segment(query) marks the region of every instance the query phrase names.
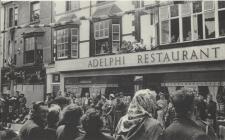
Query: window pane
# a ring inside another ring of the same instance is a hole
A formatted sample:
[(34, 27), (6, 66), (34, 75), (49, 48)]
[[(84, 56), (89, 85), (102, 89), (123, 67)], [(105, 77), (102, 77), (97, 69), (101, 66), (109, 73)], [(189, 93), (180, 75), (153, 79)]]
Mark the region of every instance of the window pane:
[(205, 13), (205, 34), (206, 38), (214, 38), (215, 36), (215, 23), (214, 10), (213, 12), (209, 12)]
[(162, 38), (161, 39), (162, 43), (169, 43), (169, 21), (163, 21), (161, 25), (161, 31), (162, 37), (161, 35)]
[(200, 15), (194, 15), (193, 17), (193, 21), (194, 35), (193, 36), (195, 40), (199, 39), (203, 39), (203, 27), (202, 14), (198, 14)]
[(119, 39), (119, 34), (118, 33), (114, 33), (113, 35), (113, 39), (114, 41), (118, 41)]
[(218, 1), (218, 7), (221, 8), (225, 8), (225, 1)]
[(182, 6), (181, 9), (182, 15), (190, 15), (191, 13), (191, 7), (190, 3), (188, 3), (180, 5)]
[(95, 30), (99, 30), (99, 23), (95, 23)]
[(100, 37), (103, 37), (104, 33), (104, 30), (100, 30)]
[(80, 4), (79, 1), (71, 1), (71, 10), (75, 10), (80, 8)]
[(109, 36), (109, 30), (107, 29), (105, 29), (105, 36)]
[(225, 36), (225, 11), (219, 11), (218, 15), (219, 13), (219, 35), (221, 36)]
[(114, 32), (118, 33), (119, 31), (119, 25), (113, 25), (113, 32)]
[(191, 39), (191, 17), (185, 17), (182, 19), (183, 25), (183, 40), (186, 41), (190, 41)]
[(95, 34), (96, 38), (100, 37), (100, 31), (96, 31)]
[(178, 16), (179, 12), (178, 11), (178, 5), (173, 5), (170, 7), (170, 11), (171, 17), (174, 17)]
[(96, 42), (96, 54), (104, 54), (109, 53), (109, 45), (108, 40), (99, 40), (97, 41)]
[(168, 6), (163, 6), (165, 7), (160, 7), (160, 17), (161, 19), (165, 19), (169, 18)]
[(179, 42), (179, 19), (172, 19), (171, 22), (171, 42)]
[(41, 9), (40, 8), (40, 3), (39, 2), (37, 3), (33, 3), (33, 10), (32, 8), (33, 11)]
[(103, 22), (100, 22), (100, 29), (104, 29), (104, 27)]
[(196, 1), (194, 2), (193, 3), (193, 13), (197, 13), (202, 11), (202, 2), (200, 1)]
[(78, 42), (78, 37), (76, 36), (72, 36), (72, 42)]
[(207, 10), (214, 9), (214, 2), (212, 1), (204, 1), (204, 10)]
[(109, 28), (109, 21), (108, 20), (104, 22), (104, 26), (105, 28)]
[(78, 35), (78, 29), (71, 29), (71, 34), (74, 35)]

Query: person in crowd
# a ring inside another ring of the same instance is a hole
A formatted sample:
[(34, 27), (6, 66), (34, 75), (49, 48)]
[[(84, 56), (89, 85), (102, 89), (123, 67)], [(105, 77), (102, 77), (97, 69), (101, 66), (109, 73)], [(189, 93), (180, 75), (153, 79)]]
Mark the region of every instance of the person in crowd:
[(103, 128), (103, 123), (100, 117), (100, 115), (98, 111), (96, 109), (92, 108), (88, 110), (87, 110), (85, 114), (82, 116), (81, 120), (82, 126), (85, 132), (86, 132), (84, 136), (81, 136), (78, 138), (74, 140), (113, 140), (114, 138), (110, 136), (108, 136), (104, 134), (101, 131), (102, 126)]
[(2, 95), (3, 99), (3, 111), (2, 115), (3, 113), (2, 117), (3, 121), (2, 119), (3, 125), (4, 126), (6, 126), (8, 121), (9, 109), (9, 96), (6, 94), (4, 94)]
[(114, 132), (117, 125), (118, 122), (123, 115), (125, 115), (126, 111), (126, 107), (122, 100), (121, 96), (123, 95), (118, 95), (115, 100), (114, 104), (113, 117), (113, 128)]
[(109, 96), (109, 100), (106, 101), (102, 107), (103, 121), (103, 128), (109, 130), (112, 136), (113, 128), (113, 124), (112, 120), (113, 114), (112, 114), (114, 106), (113, 103), (114, 98), (115, 98), (114, 94), (110, 94)]
[(20, 130), (20, 134), (21, 140), (44, 140), (45, 136), (44, 135), (44, 128), (46, 124), (47, 120), (48, 109), (47, 108), (44, 104), (44, 102), (42, 102), (38, 101), (40, 102), (35, 102), (33, 105), (32, 112), (30, 120), (29, 120), (24, 124)]
[(80, 136), (80, 134), (78, 128), (77, 128), (79, 124), (80, 118), (82, 115), (82, 110), (79, 106), (72, 104), (71, 104), (64, 108), (65, 109), (61, 112), (63, 113), (62, 118), (61, 124), (57, 129), (56, 133), (57, 139), (55, 140), (73, 140), (78, 137)]
[(196, 103), (198, 103), (197, 107), (198, 105), (199, 116), (201, 119), (201, 120), (205, 121), (207, 117), (206, 109), (207, 111), (206, 106), (206, 102), (204, 101), (204, 97), (200, 94), (198, 94), (198, 99), (200, 100)]
[(200, 116), (201, 112), (200, 112), (202, 108), (200, 107), (202, 107), (201, 104), (201, 99), (199, 98), (195, 98), (194, 103), (194, 114), (192, 116), (192, 120), (195, 121), (195, 122), (202, 130), (203, 131), (210, 137), (210, 140), (216, 140), (217, 138), (216, 139), (216, 134), (212, 126), (209, 125), (206, 121), (202, 120)]
[(207, 117), (208, 123), (210, 123), (213, 127), (216, 132), (217, 132), (218, 129), (217, 128), (216, 118), (217, 106), (216, 101), (215, 103), (212, 99), (212, 95), (210, 94), (208, 94), (207, 97), (206, 107)]
[(60, 113), (60, 109), (61, 110), (59, 106), (54, 104), (52, 105), (51, 106), (48, 111), (50, 112), (48, 112), (47, 121), (47, 127), (45, 129), (45, 139), (48, 140), (56, 140), (57, 136), (56, 138), (56, 131), (60, 116), (59, 117)]
[(5, 129), (7, 130), (0, 131), (0, 140), (20, 140), (19, 136), (11, 129)]
[(57, 97), (50, 103), (52, 104), (56, 104), (60, 106), (61, 110), (63, 110), (68, 104), (69, 106), (69, 102), (68, 98), (61, 96)]
[(157, 101), (158, 110), (157, 111), (157, 119), (161, 124), (164, 128), (165, 126), (165, 122), (164, 117), (165, 119), (165, 113), (167, 109), (167, 105), (168, 105), (167, 101), (165, 97), (165, 94), (161, 92), (159, 94), (160, 99)]
[(104, 95), (102, 95), (100, 100), (98, 102), (96, 106), (95, 107), (100, 113), (101, 115), (102, 113), (102, 109), (103, 105), (107, 102), (107, 100)]
[(194, 97), (193, 93), (186, 89), (182, 89), (177, 91), (172, 95), (171, 99), (175, 109), (176, 115), (176, 116), (173, 122), (170, 126), (166, 128), (162, 137), (160, 138), (163, 140), (209, 140), (209, 138), (205, 133), (205, 132), (201, 130), (199, 126), (192, 120), (191, 119), (192, 116), (194, 111)]
[(78, 94), (75, 94), (75, 98), (76, 96), (74, 104), (79, 105), (77, 106), (82, 106), (82, 99), (80, 95), (81, 94), (76, 93)]
[(91, 93), (87, 92), (86, 91), (85, 96), (83, 99), (83, 103), (82, 104), (84, 112), (90, 107), (90, 94)]
[(146, 51), (146, 44), (145, 46), (142, 38), (139, 43), (136, 43), (135, 51), (137, 52)]
[(169, 101), (166, 112), (165, 113), (165, 128), (167, 128), (173, 121), (175, 117), (175, 110), (171, 100), (171, 98), (169, 98)]
[(150, 92), (149, 94), (149, 90), (140, 90), (135, 93), (135, 94), (131, 102), (126, 115), (121, 118), (117, 126), (115, 133), (115, 139), (118, 140), (150, 140), (148, 139), (154, 140), (158, 140), (163, 131), (163, 130), (160, 124), (157, 120), (152, 117), (152, 114), (156, 109), (157, 108), (155, 96), (153, 96)]
[(127, 53), (128, 49), (128, 44), (126, 40), (123, 40), (122, 43), (120, 50), (120, 53)]
[(19, 113), (22, 113), (22, 108), (25, 108), (26, 106), (26, 102), (27, 102), (26, 98), (23, 93), (20, 94), (19, 103), (19, 111), (20, 109)]
[(92, 107), (95, 107), (101, 98), (101, 93), (99, 92), (95, 93), (94, 93), (92, 101), (92, 105), (93, 103)]
[(52, 93), (47, 93), (46, 95), (45, 104), (49, 106), (54, 99), (53, 98), (51, 94)]

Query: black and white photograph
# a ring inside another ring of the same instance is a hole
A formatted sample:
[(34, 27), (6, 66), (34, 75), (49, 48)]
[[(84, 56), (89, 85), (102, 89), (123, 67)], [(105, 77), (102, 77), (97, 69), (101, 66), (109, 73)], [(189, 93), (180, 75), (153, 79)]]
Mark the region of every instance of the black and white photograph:
[(0, 0), (0, 140), (225, 140), (225, 0), (104, 0), (13, 0)]

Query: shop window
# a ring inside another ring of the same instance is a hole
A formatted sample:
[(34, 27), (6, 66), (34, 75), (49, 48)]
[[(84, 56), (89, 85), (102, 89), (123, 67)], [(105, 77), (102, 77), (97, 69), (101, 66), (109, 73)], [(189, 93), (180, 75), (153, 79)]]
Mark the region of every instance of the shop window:
[(79, 38), (79, 28), (73, 28), (67, 27), (69, 28), (65, 28), (56, 30), (56, 41), (57, 55), (57, 59), (70, 58), (78, 58)]
[(80, 2), (78, 1), (66, 1), (66, 11), (76, 10), (80, 8)]
[(218, 1), (218, 9), (219, 7), (218, 12), (218, 18), (219, 22), (218, 20), (219, 24), (219, 36), (225, 36), (225, 25), (224, 27), (225, 23), (225, 1)]
[[(120, 33), (121, 35), (120, 29), (120, 25), (118, 20), (117, 19), (115, 20), (106, 20), (94, 23), (94, 29), (95, 47), (95, 55), (102, 55), (107, 54), (114, 53), (114, 54), (119, 52), (120, 46)], [(111, 35), (110, 36), (109, 31), (111, 31)]]
[(9, 8), (9, 19), (8, 17), (9, 21), (8, 23), (10, 24), (7, 26), (12, 27), (13, 25), (13, 8)]
[(29, 38), (25, 38), (25, 42), (24, 55), (24, 61), (26, 64), (29, 63), (34, 63), (35, 57), (35, 37), (31, 37)]
[(40, 19), (40, 2), (32, 2), (31, 5), (31, 22), (38, 22)]

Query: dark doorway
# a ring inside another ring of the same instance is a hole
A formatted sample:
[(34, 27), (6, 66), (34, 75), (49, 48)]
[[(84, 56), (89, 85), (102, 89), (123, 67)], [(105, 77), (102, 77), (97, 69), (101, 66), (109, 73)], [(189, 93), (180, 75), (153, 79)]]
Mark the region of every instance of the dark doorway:
[(88, 93), (86, 92), (90, 93), (89, 88), (82, 88), (81, 93), (81, 97), (85, 97), (85, 93)]

